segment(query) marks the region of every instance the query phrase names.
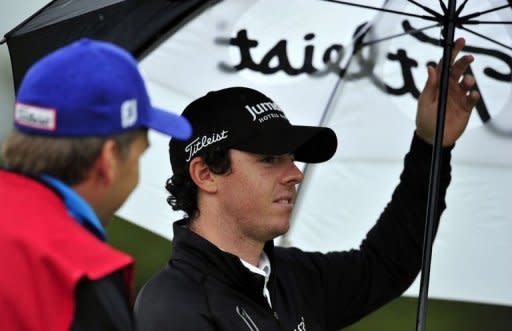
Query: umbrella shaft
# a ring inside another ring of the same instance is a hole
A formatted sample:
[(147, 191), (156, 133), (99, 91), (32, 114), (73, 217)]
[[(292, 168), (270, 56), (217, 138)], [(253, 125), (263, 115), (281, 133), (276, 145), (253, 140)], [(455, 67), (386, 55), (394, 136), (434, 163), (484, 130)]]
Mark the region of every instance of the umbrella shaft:
[(419, 299), (416, 330), (421, 331), (425, 331), (429, 281), (435, 219), (438, 214), (438, 202), (440, 175), (441, 153), (444, 129), (450, 69), (455, 30), (456, 26), (455, 22), (456, 14), (456, 0), (449, 0), (448, 5), (447, 19), (444, 22), (443, 37), (444, 41), (439, 99), (436, 128), (432, 157), (430, 173), (430, 179), (427, 206), (427, 211), (425, 233), (423, 245), (423, 252)]

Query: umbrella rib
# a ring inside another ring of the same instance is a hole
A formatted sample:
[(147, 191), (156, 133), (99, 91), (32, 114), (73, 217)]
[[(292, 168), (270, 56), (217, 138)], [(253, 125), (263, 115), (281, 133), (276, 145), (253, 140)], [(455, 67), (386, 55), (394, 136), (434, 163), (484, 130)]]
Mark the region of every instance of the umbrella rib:
[(337, 0), (320, 0), (322, 1), (335, 3), (358, 7), (361, 8), (378, 10), (378, 11), (391, 13), (396, 14), (413, 17), (419, 18), (432, 21), (437, 21), (436, 17), (427, 16), (404, 12), (392, 10), (380, 7), (377, 7), (365, 5), (350, 3), (345, 1)]
[(432, 9), (413, 0), (407, 0), (408, 2), (413, 4), (419, 7), (425, 11), (429, 13), (438, 19), (441, 19), (441, 14)]
[(504, 5), (493, 8), (485, 11), (477, 12), (460, 17), (459, 20), (464, 22), (472, 18), (476, 17), (489, 13), (501, 10), (501, 9), (508, 8), (511, 6), (507, 4), (508, 5)]
[[(337, 92), (339, 88), (344, 80), (344, 78), (346, 71), (343, 75), (338, 77), (330, 93), (326, 103), (323, 109), (323, 112), (320, 120), (318, 125), (324, 125), (325, 121), (333, 103)], [(344, 67), (347, 68), (350, 63), (353, 59), (355, 54), (357, 51), (356, 46), (351, 53), (347, 65)], [(359, 34), (353, 39), (363, 38), (366, 33), (371, 29), (368, 28), (362, 32), (357, 33)], [(310, 167), (310, 163), (306, 163), (304, 167), (303, 173), (305, 174), (309, 171)], [(297, 195), (299, 195), (303, 188), (304, 182), (297, 188)], [(281, 241), (282, 243), (286, 243), (288, 233), (285, 233)]]
[(445, 16), (447, 15), (448, 11), (448, 9), (442, 0), (439, 0), (439, 3)]
[(472, 30), (462, 26), (460, 28), (466, 31), (482, 38), (496, 44), (501, 46), (507, 49), (512, 50), (512, 47), (497, 41), (491, 38)]
[[(346, 72), (346, 70), (343, 76), (338, 77), (338, 78), (332, 89), (326, 104), (323, 114), (319, 123), (323, 124), (334, 100), (335, 95), (339, 87), (342, 82)], [(353, 39), (355, 46), (352, 51), (349, 59), (345, 68), (351, 63), (355, 55), (361, 47), (357, 47), (358, 40), (362, 40), (365, 36), (371, 29), (371, 26), (367, 25), (364, 30), (362, 29), (356, 33)]]
[(475, 20), (472, 20), (464, 22), (460, 23), (462, 24), (467, 24), (465, 25), (472, 24), (470, 25), (485, 24), (512, 24), (512, 21), (485, 21)]
[(405, 32), (398, 34), (378, 39), (373, 40), (366, 42), (361, 43), (361, 47), (367, 46), (384, 41), (392, 39), (406, 35), (410, 35), (430, 29), (435, 27), (439, 27), (440, 26), (439, 22), (438, 24), (436, 24), (421, 28), (417, 29), (409, 30)]
[(457, 7), (456, 13), (456, 17), (458, 17), (465, 7), (469, 0), (465, 0), (459, 7), (458, 9)]

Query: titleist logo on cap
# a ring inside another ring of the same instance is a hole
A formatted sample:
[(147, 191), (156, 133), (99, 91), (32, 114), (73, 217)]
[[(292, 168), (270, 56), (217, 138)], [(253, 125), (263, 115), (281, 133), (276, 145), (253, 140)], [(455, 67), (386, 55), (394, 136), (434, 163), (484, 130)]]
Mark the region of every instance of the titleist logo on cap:
[(14, 121), (19, 125), (43, 130), (50, 131), (55, 131), (56, 127), (56, 109), (38, 107), (21, 103), (16, 103), (15, 108)]
[[(261, 122), (271, 118), (286, 118), (282, 110), (276, 103), (272, 102), (264, 102), (254, 105), (245, 105), (245, 109), (251, 114), (253, 121), (259, 120)], [(273, 113), (275, 116), (271, 114), (267, 114), (268, 112), (277, 112), (277, 114)]]
[(189, 162), (192, 158), (195, 155), (201, 150), (206, 147), (218, 142), (224, 140), (228, 138), (228, 131), (224, 130), (219, 133), (214, 133), (210, 135), (198, 137), (185, 147), (185, 151), (188, 155), (185, 162)]

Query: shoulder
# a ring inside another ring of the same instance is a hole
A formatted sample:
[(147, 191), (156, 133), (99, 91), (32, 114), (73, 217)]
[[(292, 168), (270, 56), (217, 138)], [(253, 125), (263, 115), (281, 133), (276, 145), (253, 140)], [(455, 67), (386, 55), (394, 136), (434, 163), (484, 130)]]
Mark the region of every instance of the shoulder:
[(287, 282), (295, 280), (300, 281), (303, 279), (309, 280), (314, 279), (320, 276), (321, 272), (325, 271), (328, 260), (325, 254), (317, 252), (307, 252), (295, 247), (275, 247), (273, 257), (277, 277), (285, 279)]
[(140, 330), (166, 330), (170, 324), (176, 327), (177, 324), (185, 328), (195, 326), (201, 331), (200, 324), (208, 324), (208, 319), (209, 313), (201, 275), (193, 271), (184, 269), (180, 269), (168, 264), (168, 265), (154, 275), (143, 287), (138, 294), (135, 304), (134, 311), (137, 324)]
[(274, 259), (277, 265), (285, 265), (289, 268), (293, 269), (300, 268), (304, 268), (308, 269), (315, 268), (319, 264), (325, 263), (328, 259), (328, 255), (318, 252), (306, 252), (298, 248), (294, 247), (275, 247), (274, 252)]
[(364, 262), (364, 257), (360, 250), (338, 251), (334, 251), (325, 253), (319, 252), (307, 252), (295, 247), (276, 247), (274, 251), (274, 262), (279, 276), (287, 276), (293, 279), (305, 278), (310, 280), (319, 277), (323, 277), (322, 275), (330, 274), (337, 271), (360, 267)]
[[(195, 297), (201, 294), (200, 288), (201, 278), (202, 278), (200, 274), (189, 272), (185, 269), (177, 268), (171, 264), (168, 264), (149, 279), (140, 291), (137, 297), (137, 303), (142, 303), (148, 301), (162, 300), (170, 303), (178, 300), (177, 295), (185, 293), (189, 295), (193, 293)], [(174, 293), (172, 301), (167, 294), (168, 293)]]
[(74, 318), (71, 330), (75, 331), (84, 330), (119, 330), (128, 331), (134, 329), (133, 324), (132, 313), (130, 308), (127, 294), (124, 287), (123, 276), (122, 272), (116, 272), (103, 278), (93, 281), (85, 278), (80, 281), (76, 287), (75, 296), (76, 305), (75, 306)]

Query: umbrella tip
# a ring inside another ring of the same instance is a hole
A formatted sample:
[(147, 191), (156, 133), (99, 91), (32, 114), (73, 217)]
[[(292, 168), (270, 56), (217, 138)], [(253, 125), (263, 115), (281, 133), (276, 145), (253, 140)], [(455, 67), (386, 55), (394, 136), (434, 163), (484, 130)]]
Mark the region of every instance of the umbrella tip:
[(6, 44), (6, 40), (7, 41), (5, 37), (4, 36), (1, 40), (0, 38), (0, 45), (4, 44), (5, 42)]

